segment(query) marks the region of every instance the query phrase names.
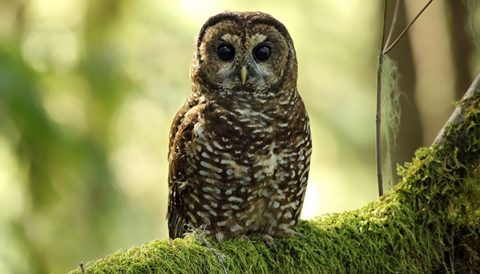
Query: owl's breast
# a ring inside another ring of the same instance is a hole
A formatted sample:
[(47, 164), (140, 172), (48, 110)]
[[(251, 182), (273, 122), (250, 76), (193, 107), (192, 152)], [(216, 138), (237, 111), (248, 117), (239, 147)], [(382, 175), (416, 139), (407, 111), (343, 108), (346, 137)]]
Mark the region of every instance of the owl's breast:
[(271, 116), (270, 110), (259, 110), (252, 104), (240, 102), (226, 104), (213, 104), (204, 112), (204, 120), (206, 130), (211, 132), (214, 138), (220, 138), (227, 139), (235, 145), (240, 146), (266, 140), (270, 140), (275, 133), (275, 118)]
[(261, 174), (273, 174), (285, 154), (282, 150), (287, 150), (299, 139), (299, 135), (306, 137), (305, 125), (308, 125), (308, 121), (298, 109), (289, 104), (285, 105), (277, 104), (274, 100), (269, 102), (249, 100), (236, 98), (230, 98), (230, 100), (212, 100), (208, 102), (202, 112), (198, 114), (198, 121), (194, 128), (195, 147), (192, 151), (197, 160), (212, 162), (225, 171), (223, 178), (230, 179), (232, 175), (239, 177), (249, 175), (253, 179)]
[[(208, 169), (204, 166), (213, 167), (203, 173), (207, 172), (214, 177), (222, 178), (223, 181), (234, 181), (239, 178), (247, 180), (252, 179), (256, 173), (260, 162), (261, 166), (265, 166), (267, 162), (273, 164), (275, 161), (268, 156), (272, 154), (274, 146), (273, 144), (275, 134), (274, 119), (265, 113), (251, 109), (246, 106), (231, 105), (228, 107), (213, 103), (208, 105), (200, 115), (197, 124), (193, 127), (194, 141), (191, 146), (191, 157), (196, 161), (204, 162), (202, 169)], [(220, 172), (210, 172), (216, 170)]]

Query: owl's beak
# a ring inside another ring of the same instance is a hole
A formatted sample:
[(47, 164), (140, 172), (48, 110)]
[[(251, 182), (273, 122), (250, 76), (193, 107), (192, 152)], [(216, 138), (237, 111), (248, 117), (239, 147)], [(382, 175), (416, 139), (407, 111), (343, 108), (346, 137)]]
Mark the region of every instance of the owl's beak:
[(244, 85), (247, 79), (247, 70), (246, 66), (242, 66), (240, 74), (241, 78), (242, 85)]

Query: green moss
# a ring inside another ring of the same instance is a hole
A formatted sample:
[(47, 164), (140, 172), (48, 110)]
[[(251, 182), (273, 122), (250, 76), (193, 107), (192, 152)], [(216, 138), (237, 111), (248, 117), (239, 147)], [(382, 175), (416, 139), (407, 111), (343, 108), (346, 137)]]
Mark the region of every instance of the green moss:
[[(343, 273), (347, 272), (362, 273), (394, 272), (409, 273), (453, 272), (471, 272), (480, 269), (480, 182), (477, 169), (480, 158), (480, 92), (476, 92), (473, 97), (461, 103), (464, 114), (463, 120), (448, 127), (443, 141), (429, 148), (419, 149), (411, 163), (399, 168), (402, 179), (393, 192), (358, 210), (322, 216), (310, 221), (301, 221), (296, 229), (305, 236), (276, 240), (274, 246), (268, 246), (258, 240), (227, 240), (220, 243), (200, 235), (191, 236), (184, 239), (154, 241), (125, 251), (120, 251), (109, 256), (86, 264), (87, 273)], [(72, 273), (81, 273), (78, 268)]]

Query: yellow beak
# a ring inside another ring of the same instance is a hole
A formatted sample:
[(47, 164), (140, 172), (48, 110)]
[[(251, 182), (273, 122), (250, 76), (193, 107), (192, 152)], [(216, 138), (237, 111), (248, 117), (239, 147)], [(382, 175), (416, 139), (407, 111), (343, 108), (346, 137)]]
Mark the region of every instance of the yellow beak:
[(240, 75), (241, 77), (242, 86), (244, 83), (245, 85), (245, 83), (247, 79), (247, 70), (246, 66), (242, 66)]

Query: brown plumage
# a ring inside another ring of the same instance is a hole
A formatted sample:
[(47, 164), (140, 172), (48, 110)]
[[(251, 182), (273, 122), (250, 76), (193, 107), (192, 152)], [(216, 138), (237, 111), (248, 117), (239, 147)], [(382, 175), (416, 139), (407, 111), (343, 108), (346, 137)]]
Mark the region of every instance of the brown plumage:
[(171, 128), (169, 150), (169, 199), (168, 218), (169, 234), (171, 238), (182, 237), (189, 227), (196, 228), (200, 227), (220, 240), (226, 237), (238, 237), (254, 232), (275, 237), (295, 235), (292, 228), (298, 221), (306, 190), (311, 151), (309, 121), (303, 102), (297, 91), (297, 63), (293, 42), (284, 25), (268, 14), (257, 12), (225, 12), (212, 17), (203, 25), (198, 38), (190, 73), (192, 90), (185, 104), (176, 115)]

